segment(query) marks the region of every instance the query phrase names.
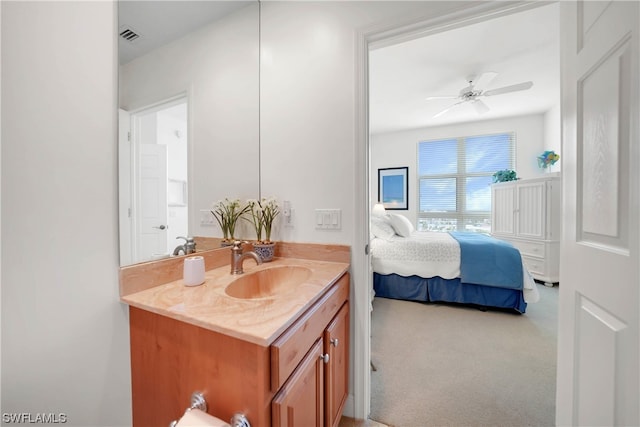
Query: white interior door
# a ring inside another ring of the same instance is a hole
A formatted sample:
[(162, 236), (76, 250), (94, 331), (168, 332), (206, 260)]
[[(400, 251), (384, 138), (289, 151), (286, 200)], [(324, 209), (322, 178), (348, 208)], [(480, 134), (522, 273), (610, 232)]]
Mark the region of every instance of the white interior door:
[(167, 150), (166, 145), (156, 144), (140, 144), (139, 159), (138, 225), (139, 229), (138, 236), (137, 254), (138, 260), (149, 260), (155, 255), (168, 253), (167, 244)]
[(130, 137), (131, 119), (130, 115), (126, 110), (119, 109), (118, 169), (119, 177), (118, 183), (119, 187), (119, 227), (120, 249), (120, 265), (127, 265), (132, 263), (133, 250), (132, 247), (132, 182), (131, 174), (132, 168), (132, 154)]
[(639, 424), (639, 302), (639, 211), (640, 175), (638, 122), (639, 118), (638, 41), (639, 5), (637, 1), (579, 2), (561, 2), (562, 113), (563, 121), (563, 230), (561, 257), (556, 421), (558, 425), (587, 425), (610, 426)]

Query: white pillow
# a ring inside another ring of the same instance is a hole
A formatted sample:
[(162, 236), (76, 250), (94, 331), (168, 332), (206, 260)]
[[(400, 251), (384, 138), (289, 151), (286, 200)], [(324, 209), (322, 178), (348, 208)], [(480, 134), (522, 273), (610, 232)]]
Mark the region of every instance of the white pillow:
[(402, 215), (396, 214), (390, 214), (390, 221), (391, 225), (395, 231), (396, 234), (403, 237), (409, 237), (415, 229), (409, 219)]
[(370, 230), (372, 234), (376, 237), (388, 240), (392, 238), (396, 234), (394, 229), (385, 217), (373, 217), (372, 215), (370, 222)]

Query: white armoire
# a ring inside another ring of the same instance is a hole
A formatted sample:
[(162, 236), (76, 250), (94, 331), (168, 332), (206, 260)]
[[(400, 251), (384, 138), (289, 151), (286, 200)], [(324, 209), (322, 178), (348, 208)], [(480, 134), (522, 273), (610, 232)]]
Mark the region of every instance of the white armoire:
[(559, 282), (559, 263), (561, 228), (561, 179), (558, 173), (549, 174), (545, 177), (492, 184), (492, 235), (497, 238), (511, 243), (520, 250), (524, 263), (533, 277), (549, 286)]

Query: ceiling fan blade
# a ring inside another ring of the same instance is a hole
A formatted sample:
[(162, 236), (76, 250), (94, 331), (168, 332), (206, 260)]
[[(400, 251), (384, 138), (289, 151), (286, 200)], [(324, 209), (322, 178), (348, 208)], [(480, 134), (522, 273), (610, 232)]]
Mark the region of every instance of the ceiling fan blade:
[(431, 118), (437, 118), (443, 115), (451, 110), (458, 105), (459, 105), (463, 103), (467, 101), (460, 101), (446, 108), (435, 115)]
[(533, 86), (533, 82), (529, 81), (525, 82), (500, 88), (489, 90), (482, 93), (483, 96), (492, 96), (511, 92), (525, 90), (529, 89)]
[(474, 89), (479, 91), (482, 90), (489, 85), (498, 74), (499, 73), (493, 72), (485, 72), (480, 75), (473, 81), (474, 87)]
[(426, 100), (435, 100), (452, 99), (456, 99), (458, 98), (457, 94), (456, 96), (431, 96), (426, 98)]
[(472, 102), (473, 106), (478, 114), (482, 114), (486, 113), (490, 110), (488, 106), (482, 101), (478, 99), (477, 99)]

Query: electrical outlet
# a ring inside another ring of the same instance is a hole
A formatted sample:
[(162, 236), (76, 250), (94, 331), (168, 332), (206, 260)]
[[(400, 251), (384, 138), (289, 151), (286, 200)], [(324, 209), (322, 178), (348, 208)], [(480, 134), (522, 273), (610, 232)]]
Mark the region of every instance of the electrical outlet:
[(215, 226), (216, 222), (214, 217), (210, 210), (209, 210), (204, 209), (200, 210), (200, 225), (203, 226)]

